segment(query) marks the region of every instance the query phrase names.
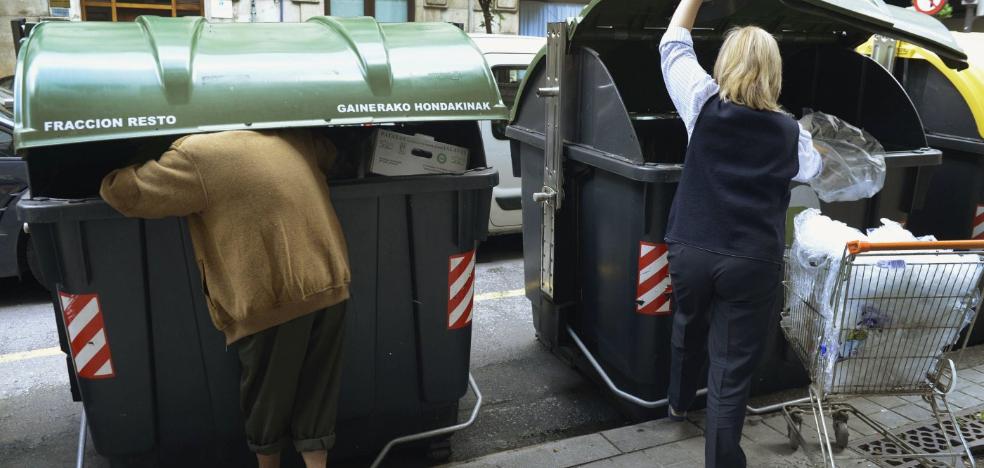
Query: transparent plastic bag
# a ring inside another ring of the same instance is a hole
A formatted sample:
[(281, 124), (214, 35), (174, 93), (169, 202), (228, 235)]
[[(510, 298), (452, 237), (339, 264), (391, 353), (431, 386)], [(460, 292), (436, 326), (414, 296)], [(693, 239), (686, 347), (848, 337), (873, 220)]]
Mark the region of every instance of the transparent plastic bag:
[[(834, 284), (841, 265), (846, 244), (851, 241), (867, 239), (862, 232), (839, 221), (833, 220), (816, 209), (806, 209), (794, 218), (795, 237), (790, 254), (796, 268), (794, 271), (803, 276), (794, 280), (794, 291), (805, 300), (814, 299), (816, 295), (823, 299), (816, 302), (828, 305)], [(832, 316), (832, 311), (826, 308), (820, 311), (827, 316)], [(826, 271), (826, 277), (819, 276)], [(819, 280), (819, 285), (815, 284)]]
[[(814, 304), (817, 308), (799, 307), (790, 307), (784, 316), (782, 325), (792, 333), (800, 343), (812, 343), (817, 340), (817, 348), (808, 350), (823, 368), (824, 384), (828, 386), (834, 364), (842, 352), (852, 353), (852, 347), (859, 343), (849, 343), (842, 345), (839, 340), (839, 322), (834, 319), (835, 305), (829, 302), (839, 275), (845, 247), (849, 241), (865, 239), (864, 234), (858, 230), (825, 216), (818, 209), (806, 209), (794, 218), (795, 237), (790, 254), (787, 273), (790, 286), (787, 304), (804, 303)], [(823, 317), (822, 326), (819, 330), (815, 323), (818, 319), (816, 313)]]
[(884, 156), (886, 150), (877, 140), (865, 131), (853, 126), (837, 117), (820, 112), (807, 112), (800, 121), (804, 128), (812, 134), (815, 146), (820, 153), (823, 161), (823, 168), (820, 174), (810, 182), (810, 186), (816, 191), (819, 198), (825, 202), (854, 201), (874, 196), (884, 187), (886, 168)]
[(794, 230), (795, 240), (793, 244), (794, 254), (798, 262), (804, 266), (815, 266), (823, 263), (823, 259), (840, 261), (847, 243), (856, 240), (868, 240), (862, 232), (843, 223), (832, 219), (824, 215), (817, 209), (811, 208), (803, 211), (794, 218)]

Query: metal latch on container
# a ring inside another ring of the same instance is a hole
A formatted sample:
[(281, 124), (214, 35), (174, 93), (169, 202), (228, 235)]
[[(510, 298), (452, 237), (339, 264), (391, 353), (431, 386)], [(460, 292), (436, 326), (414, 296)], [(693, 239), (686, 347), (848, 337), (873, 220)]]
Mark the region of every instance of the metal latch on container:
[(563, 165), (562, 92), (561, 81), (564, 69), (564, 61), (567, 50), (567, 23), (563, 22), (548, 23), (547, 32), (547, 42), (545, 86), (537, 90), (538, 95), (546, 100), (543, 189), (533, 195), (533, 200), (542, 205), (543, 215), (541, 229), (541, 257), (540, 288), (545, 295), (552, 299), (554, 293), (555, 240), (556, 216), (563, 199)]
[(896, 39), (879, 35), (874, 35), (871, 42), (873, 43), (871, 57), (873, 60), (891, 73), (893, 72), (898, 50), (899, 43)]
[(542, 187), (543, 192), (537, 192), (533, 194), (533, 198), (535, 202), (540, 203), (545, 203), (557, 200), (557, 193), (550, 187)]

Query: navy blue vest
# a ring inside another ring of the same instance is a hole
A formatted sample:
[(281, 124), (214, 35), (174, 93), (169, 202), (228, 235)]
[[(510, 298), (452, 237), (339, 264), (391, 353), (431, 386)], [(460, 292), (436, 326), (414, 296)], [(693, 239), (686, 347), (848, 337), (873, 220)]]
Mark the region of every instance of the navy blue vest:
[(680, 243), (722, 254), (781, 263), (785, 244), (785, 221), (790, 199), (791, 180), (798, 173), (798, 123), (790, 116), (776, 112), (760, 111), (723, 101), (716, 95), (707, 102), (699, 115), (686, 155), (685, 166), (672, 207), (667, 227), (666, 242)]

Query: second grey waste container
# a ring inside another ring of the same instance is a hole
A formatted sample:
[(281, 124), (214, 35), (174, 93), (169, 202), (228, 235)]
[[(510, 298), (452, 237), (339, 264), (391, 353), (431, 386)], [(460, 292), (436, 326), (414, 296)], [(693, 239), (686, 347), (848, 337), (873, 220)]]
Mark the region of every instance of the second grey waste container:
[[(687, 136), (663, 85), (656, 45), (677, 2), (658, 0), (595, 0), (573, 24), (552, 25), (547, 49), (529, 68), (507, 135), (513, 139), (514, 161), (519, 161), (523, 185), (526, 294), (532, 303), (534, 323), (539, 339), (554, 351), (570, 359), (622, 397), (631, 413), (647, 417), (654, 415), (639, 406), (654, 407), (667, 393), (673, 303), (663, 240), (667, 216), (684, 164)], [(847, 2), (857, 9), (845, 12), (843, 1), (750, 1), (714, 2), (703, 7), (695, 35), (699, 59), (709, 68), (721, 43), (722, 34), (733, 26), (754, 23), (770, 28), (779, 38), (786, 65), (782, 105), (797, 112), (809, 108), (837, 115), (871, 132), (887, 146), (891, 181), (878, 199), (824, 208), (860, 226), (880, 215), (909, 211), (922, 167), (939, 163), (940, 152), (929, 149), (919, 118), (908, 96), (890, 74), (852, 50), (875, 31), (908, 37), (931, 46), (956, 62), (966, 59), (939, 23), (920, 24), (927, 37), (913, 35), (906, 21), (916, 21), (904, 10), (868, 1)], [(806, 383), (796, 358), (782, 340), (777, 316), (769, 330), (768, 372), (759, 375), (757, 391), (775, 390)]]
[[(333, 201), (348, 243), (352, 273), (336, 443), (330, 459), (373, 454), (394, 438), (458, 425), (458, 401), (468, 390), (475, 247), (486, 234), (491, 193), (498, 174), (487, 166), (476, 121), (505, 118), (505, 108), (483, 57), (464, 33), (447, 23), (378, 24), (371, 18), (316, 18), (301, 24), (209, 24), (202, 19), (141, 17), (136, 23), (44, 23), (35, 28), (18, 56), (16, 149), (27, 160), (33, 198), (19, 203), (18, 212), (31, 227), (46, 278), (56, 295), (62, 349), (71, 357), (69, 370), (89, 418), (89, 430), (96, 451), (118, 464), (142, 466), (247, 466), (253, 458), (247, 451), (238, 401), (238, 358), (208, 318), (204, 289), (184, 219), (125, 219), (96, 197), (102, 175), (142, 154), (157, 157), (177, 135), (219, 130), (318, 126), (338, 149), (336, 166), (357, 169), (329, 180)], [(471, 151), (467, 173), (360, 178), (357, 167), (367, 161), (373, 132), (381, 126), (398, 132), (424, 134)], [(430, 441), (438, 454), (448, 455), (445, 433)], [(244, 231), (264, 219), (242, 219)]]

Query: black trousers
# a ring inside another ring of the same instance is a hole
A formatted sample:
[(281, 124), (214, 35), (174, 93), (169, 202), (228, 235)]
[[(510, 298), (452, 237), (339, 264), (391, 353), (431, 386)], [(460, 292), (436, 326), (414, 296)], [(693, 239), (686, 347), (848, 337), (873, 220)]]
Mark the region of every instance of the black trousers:
[(675, 301), (670, 386), (668, 393), (670, 405), (678, 411), (688, 410), (694, 400), (704, 363), (709, 358), (706, 428), (705, 466), (719, 468), (741, 468), (747, 465), (740, 443), (752, 375), (760, 360), (770, 320), (776, 306), (783, 273), (781, 264), (727, 256), (680, 244), (670, 244), (669, 261)]

